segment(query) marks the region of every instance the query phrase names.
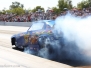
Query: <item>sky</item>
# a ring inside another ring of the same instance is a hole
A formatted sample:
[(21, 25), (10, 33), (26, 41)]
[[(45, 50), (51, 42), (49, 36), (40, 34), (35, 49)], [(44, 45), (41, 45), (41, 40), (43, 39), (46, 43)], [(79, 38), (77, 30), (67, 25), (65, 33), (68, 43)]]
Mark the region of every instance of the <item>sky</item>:
[[(13, 2), (17, 1), (24, 5), (25, 8), (28, 9), (32, 9), (37, 6), (41, 6), (45, 8), (46, 9), (49, 7), (53, 7), (57, 6), (58, 2), (58, 0), (1, 0), (0, 3), (0, 10), (5, 9), (3, 8), (8, 9), (9, 9), (9, 7), (12, 3)], [(73, 4), (72, 2), (73, 6), (76, 6), (77, 3), (83, 0), (72, 0)]]

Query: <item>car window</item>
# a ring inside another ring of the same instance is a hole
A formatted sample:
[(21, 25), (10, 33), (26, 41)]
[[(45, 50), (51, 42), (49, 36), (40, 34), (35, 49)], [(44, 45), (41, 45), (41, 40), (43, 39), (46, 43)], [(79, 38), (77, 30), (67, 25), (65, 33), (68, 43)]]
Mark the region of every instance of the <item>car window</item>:
[(44, 24), (43, 22), (36, 22), (35, 24), (34, 22), (28, 31), (37, 30), (39, 30), (43, 28)]

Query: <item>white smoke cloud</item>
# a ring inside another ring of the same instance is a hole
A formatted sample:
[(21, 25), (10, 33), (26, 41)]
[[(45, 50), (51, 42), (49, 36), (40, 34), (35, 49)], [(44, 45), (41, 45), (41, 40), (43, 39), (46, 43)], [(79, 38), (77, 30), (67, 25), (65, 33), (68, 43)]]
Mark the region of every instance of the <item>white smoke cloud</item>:
[(64, 38), (65, 38), (69, 41), (75, 41), (79, 48), (80, 46), (80, 49), (89, 50), (91, 50), (91, 16), (85, 18), (77, 17), (74, 16), (70, 14), (65, 15), (67, 16), (61, 16), (56, 19), (55, 29), (60, 33), (60, 31), (63, 32), (64, 36)]
[[(69, 13), (65, 16), (61, 16), (59, 17), (54, 21), (56, 22), (55, 25), (53, 32), (54, 32), (53, 35), (45, 34), (40, 36), (39, 41), (38, 39), (39, 44), (43, 46), (44, 47), (40, 49), (37, 53), (33, 51), (30, 50), (30, 46), (27, 48), (26, 48), (24, 52), (36, 55), (40, 57), (41, 57), (55, 61), (63, 63), (74, 66), (78, 66), (91, 65), (91, 22), (90, 24), (91, 20), (91, 16), (85, 18), (77, 17), (74, 16)], [(35, 26), (34, 28), (36, 28)], [(90, 58), (89, 56), (90, 54)]]

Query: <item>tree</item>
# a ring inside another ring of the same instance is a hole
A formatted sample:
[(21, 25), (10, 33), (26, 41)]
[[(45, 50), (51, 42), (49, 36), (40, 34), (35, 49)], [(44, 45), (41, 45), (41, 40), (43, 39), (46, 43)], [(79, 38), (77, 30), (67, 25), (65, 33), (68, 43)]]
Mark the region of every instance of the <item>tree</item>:
[(12, 9), (12, 13), (19, 15), (24, 14), (26, 12), (21, 8), (20, 7)]
[(90, 8), (91, 6), (91, 0), (88, 0), (89, 6)]
[(90, 7), (90, 3), (89, 0), (85, 0), (87, 1), (82, 1), (77, 4), (77, 7), (80, 9), (86, 8)]
[(31, 11), (34, 12), (35, 12), (39, 10), (39, 9), (43, 11), (44, 11), (44, 7), (43, 9), (41, 6), (37, 6)]
[(12, 13), (12, 10), (7, 10), (4, 12), (8, 14)]
[(27, 9), (28, 13), (31, 13), (33, 11), (30, 9), (31, 8)]
[(68, 0), (68, 8), (71, 9), (72, 9), (73, 5), (72, 7), (72, 1), (70, 0)]
[(71, 9), (72, 7), (72, 1), (70, 0), (59, 0), (58, 2), (58, 6), (60, 11), (63, 11), (65, 7), (66, 8)]
[(0, 11), (0, 15), (1, 14), (4, 12)]
[(11, 6), (10, 4), (10, 9), (11, 11), (8, 10), (7, 12), (10, 12), (18, 15), (26, 13), (25, 12), (24, 8), (23, 10), (24, 6), (24, 5), (19, 2), (15, 1), (14, 3), (13, 1)]
[(12, 2), (12, 5), (10, 5), (10, 9), (18, 8), (21, 7), (19, 8), (24, 8), (24, 5), (19, 3), (20, 2), (15, 1), (17, 2)]
[(59, 9), (57, 7), (53, 7), (52, 9), (54, 13), (55, 14), (59, 14)]

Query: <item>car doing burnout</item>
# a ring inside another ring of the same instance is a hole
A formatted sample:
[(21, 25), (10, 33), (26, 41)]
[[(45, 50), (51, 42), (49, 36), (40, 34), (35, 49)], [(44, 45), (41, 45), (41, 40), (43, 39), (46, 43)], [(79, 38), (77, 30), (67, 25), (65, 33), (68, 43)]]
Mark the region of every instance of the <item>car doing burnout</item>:
[(44, 37), (48, 37), (46, 36), (52, 34), (52, 30), (54, 26), (55, 22), (54, 20), (44, 20), (40, 21), (32, 22), (32, 23), (28, 30), (25, 32), (13, 35), (11, 38), (11, 41), (12, 45), (16, 45), (14, 46), (21, 49), (27, 48), (26, 47), (30, 46), (31, 51), (32, 50), (36, 50), (37, 51), (42, 48), (44, 47), (44, 42), (43, 44), (44, 40)]

